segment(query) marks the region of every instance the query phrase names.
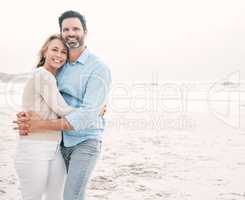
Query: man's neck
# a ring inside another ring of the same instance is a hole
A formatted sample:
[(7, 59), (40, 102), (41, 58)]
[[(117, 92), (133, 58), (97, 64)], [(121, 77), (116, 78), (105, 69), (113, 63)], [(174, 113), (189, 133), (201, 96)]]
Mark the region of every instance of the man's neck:
[(86, 48), (86, 46), (84, 46), (74, 49), (70, 49), (69, 52), (70, 50), (69, 55), (69, 61), (72, 63), (74, 63), (80, 56), (84, 51)]

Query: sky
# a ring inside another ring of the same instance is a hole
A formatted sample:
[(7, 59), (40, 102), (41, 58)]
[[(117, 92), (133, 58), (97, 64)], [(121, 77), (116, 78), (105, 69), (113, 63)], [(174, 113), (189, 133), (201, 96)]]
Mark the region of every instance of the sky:
[(1, 40), (0, 47), (0, 53), (2, 60), (0, 67), (0, 72), (13, 73), (29, 72), (35, 65), (39, 49), (48, 36), (59, 31), (58, 22), (58, 17), (64, 10), (76, 10), (85, 15), (87, 20), (88, 34), (86, 43), (90, 50), (100, 57), (111, 69), (114, 82), (150, 82), (156, 79), (160, 82), (173, 81), (216, 81), (235, 71), (239, 70), (242, 78), (245, 77), (245, 25), (245, 0), (126, 0), (122, 1), (108, 0), (86, 0), (52, 1), (48, 0), (36, 1), (18, 1), (8, 0), (1, 4), (0, 11)]

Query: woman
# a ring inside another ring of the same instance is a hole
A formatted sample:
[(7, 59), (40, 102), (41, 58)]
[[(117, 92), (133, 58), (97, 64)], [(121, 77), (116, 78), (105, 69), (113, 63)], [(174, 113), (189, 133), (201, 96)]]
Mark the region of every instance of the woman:
[[(43, 132), (41, 133), (36, 133), (26, 136), (20, 136), (17, 148), (16, 159), (15, 164), (20, 183), (20, 187), (23, 199), (26, 200), (42, 200), (44, 196), (46, 200), (61, 200), (63, 195), (63, 188), (66, 171), (63, 159), (59, 149), (59, 145), (61, 140), (61, 132)], [(24, 111), (35, 111), (44, 119), (56, 119), (60, 116), (63, 116), (75, 109), (69, 106), (68, 106), (59, 92), (56, 83), (55, 75), (58, 69), (62, 67), (66, 61), (68, 56), (68, 50), (63, 41), (59, 35), (52, 35), (47, 40), (42, 47), (40, 51), (40, 57), (38, 65), (31, 77), (25, 85), (22, 102)]]

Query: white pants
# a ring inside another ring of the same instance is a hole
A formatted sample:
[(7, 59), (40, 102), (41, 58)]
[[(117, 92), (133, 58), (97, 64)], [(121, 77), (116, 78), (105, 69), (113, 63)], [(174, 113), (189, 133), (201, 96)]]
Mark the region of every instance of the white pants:
[(17, 148), (15, 164), (18, 177), (19, 177), (20, 187), (21, 192), (23, 200), (63, 200), (63, 194), (64, 184), (66, 173), (64, 161), (60, 152), (59, 147), (59, 143), (54, 141), (20, 140), (19, 141)]

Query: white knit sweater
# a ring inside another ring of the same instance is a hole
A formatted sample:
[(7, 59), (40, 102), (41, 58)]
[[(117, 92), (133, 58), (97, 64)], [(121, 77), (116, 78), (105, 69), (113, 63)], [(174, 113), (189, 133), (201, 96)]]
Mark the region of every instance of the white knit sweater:
[[(39, 114), (42, 118), (46, 120), (51, 119), (57, 119), (59, 115), (61, 117), (65, 115), (74, 110), (74, 108), (69, 106), (65, 101), (62, 96), (59, 92), (56, 81), (55, 76), (43, 67), (39, 68), (35, 69), (31, 77), (27, 82), (24, 89), (22, 101), (23, 109), (25, 111), (33, 111)], [(61, 132), (50, 131), (46, 131), (48, 132), (32, 133), (28, 136), (22, 136), (21, 139), (49, 140), (55, 140), (59, 141), (61, 136)]]

